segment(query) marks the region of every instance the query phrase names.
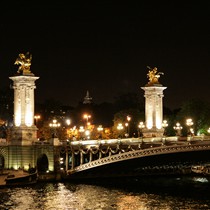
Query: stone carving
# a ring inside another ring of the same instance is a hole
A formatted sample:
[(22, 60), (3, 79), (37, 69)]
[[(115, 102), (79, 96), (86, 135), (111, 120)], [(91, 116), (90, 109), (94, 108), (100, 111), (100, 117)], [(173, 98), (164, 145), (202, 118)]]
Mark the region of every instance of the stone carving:
[(151, 85), (155, 84), (159, 84), (159, 79), (161, 74), (164, 75), (164, 73), (162, 72), (157, 72), (157, 67), (155, 67), (152, 69), (151, 67), (147, 66), (147, 67), (149, 70), (148, 74), (147, 75), (148, 79), (149, 77), (149, 83), (147, 84)]
[(28, 74), (32, 73), (31, 72), (30, 69), (32, 57), (33, 56), (28, 53), (30, 52), (25, 53), (27, 54), (20, 53), (18, 58), (16, 60), (14, 64), (16, 65), (20, 65), (18, 69), (17, 73)]

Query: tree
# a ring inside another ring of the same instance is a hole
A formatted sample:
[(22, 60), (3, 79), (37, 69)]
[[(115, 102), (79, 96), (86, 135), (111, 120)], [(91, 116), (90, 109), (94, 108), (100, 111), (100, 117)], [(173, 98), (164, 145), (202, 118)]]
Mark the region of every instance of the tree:
[(125, 124), (127, 121), (127, 116), (130, 116), (131, 118), (130, 122), (129, 123), (129, 136), (137, 136), (138, 130), (138, 125), (140, 121), (144, 121), (144, 112), (142, 112), (138, 109), (125, 109), (127, 110), (122, 110), (118, 112), (114, 115), (114, 121), (113, 119), (114, 125), (112, 129), (113, 131), (113, 137), (117, 137), (119, 133), (119, 129), (118, 131), (117, 127), (120, 122), (124, 127), (123, 131), (120, 132), (124, 135), (126, 132), (125, 128)]
[(207, 133), (207, 129), (209, 128), (210, 122), (210, 104), (207, 102), (203, 101), (199, 99), (191, 99), (191, 100), (184, 102), (179, 113), (177, 115), (176, 119), (181, 122), (182, 122), (183, 125), (186, 125), (186, 119), (191, 118), (193, 121), (193, 126), (195, 133), (196, 134)]

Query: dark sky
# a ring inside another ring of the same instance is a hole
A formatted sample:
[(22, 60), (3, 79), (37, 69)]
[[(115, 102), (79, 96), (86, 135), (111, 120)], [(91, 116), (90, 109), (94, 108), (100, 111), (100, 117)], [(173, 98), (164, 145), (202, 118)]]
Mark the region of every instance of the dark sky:
[(148, 81), (147, 76), (147, 66), (156, 67), (165, 74), (159, 79), (161, 83), (168, 88), (164, 91), (164, 105), (170, 108), (178, 108), (182, 102), (192, 98), (199, 98), (210, 102), (209, 92), (210, 88), (210, 3), (199, 3), (172, 1), (153, 3), (149, 1), (129, 1), (125, 4), (109, 3), (105, 1), (99, 1), (93, 4), (88, 1), (81, 3), (71, 3), (65, 4), (60, 1), (51, 5), (43, 4), (32, 5), (31, 3), (24, 4), (19, 1), (6, 6), (0, 6), (0, 70), (1, 74), (0, 81), (0, 88), (7, 86), (11, 83), (9, 76), (13, 76), (19, 68), (14, 63), (19, 53), (25, 53), (29, 51), (32, 55), (32, 61), (31, 70), (35, 75), (41, 77), (36, 82), (35, 98), (36, 102), (42, 102), (46, 99), (51, 98), (57, 99), (66, 105), (76, 106), (83, 98), (88, 89), (95, 103), (108, 102), (113, 102), (116, 96), (128, 92), (135, 92), (143, 98), (144, 93), (141, 87), (145, 86)]

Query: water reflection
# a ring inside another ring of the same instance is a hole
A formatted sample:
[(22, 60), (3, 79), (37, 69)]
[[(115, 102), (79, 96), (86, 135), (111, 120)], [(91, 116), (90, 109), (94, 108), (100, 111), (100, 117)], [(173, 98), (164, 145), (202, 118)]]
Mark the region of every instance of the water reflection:
[(117, 181), (86, 183), (40, 183), (29, 187), (2, 189), (0, 189), (0, 209), (25, 210), (84, 210), (153, 210), (159, 210), (198, 209), (210, 209), (210, 198), (208, 195), (210, 188), (208, 179), (200, 177), (192, 178), (184, 182), (182, 178), (175, 179), (171, 182), (165, 181), (162, 183), (157, 179), (154, 185), (151, 181), (127, 180), (123, 182), (119, 180)]

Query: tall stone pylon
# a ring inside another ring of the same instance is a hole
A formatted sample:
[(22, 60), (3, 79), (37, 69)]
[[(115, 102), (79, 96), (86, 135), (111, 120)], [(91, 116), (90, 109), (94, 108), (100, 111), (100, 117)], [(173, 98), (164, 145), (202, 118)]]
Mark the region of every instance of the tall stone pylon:
[(26, 54), (19, 54), (19, 56), (16, 60), (14, 64), (20, 65), (18, 70), (15, 76), (9, 77), (13, 82), (14, 96), (14, 125), (12, 129), (12, 133), (10, 141), (11, 141), (11, 144), (22, 145), (32, 145), (33, 141), (37, 140), (37, 128), (34, 124), (34, 97), (35, 81), (40, 78), (35, 76), (30, 70), (32, 55), (31, 56), (28, 51)]
[(142, 131), (144, 137), (162, 137), (164, 132), (164, 128), (162, 127), (163, 117), (163, 96), (164, 98), (163, 91), (168, 87), (163, 87), (163, 85), (159, 83), (159, 78), (162, 73), (163, 76), (163, 72), (157, 72), (157, 68), (156, 67), (152, 69), (148, 66), (149, 70), (147, 77), (149, 78), (149, 82), (143, 87), (141, 87), (145, 92), (144, 96), (145, 98), (145, 127)]

